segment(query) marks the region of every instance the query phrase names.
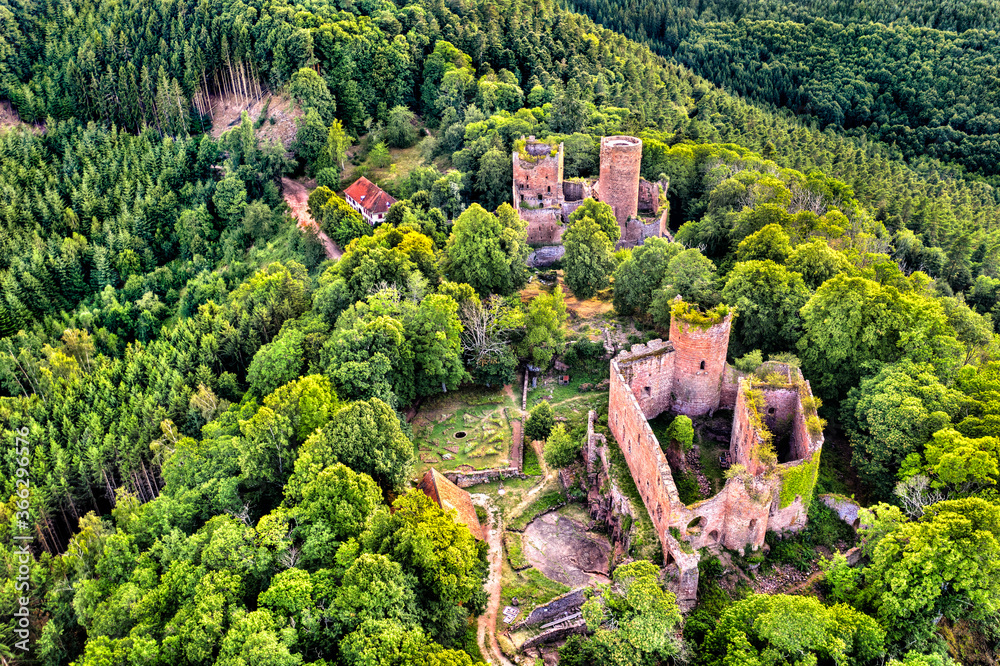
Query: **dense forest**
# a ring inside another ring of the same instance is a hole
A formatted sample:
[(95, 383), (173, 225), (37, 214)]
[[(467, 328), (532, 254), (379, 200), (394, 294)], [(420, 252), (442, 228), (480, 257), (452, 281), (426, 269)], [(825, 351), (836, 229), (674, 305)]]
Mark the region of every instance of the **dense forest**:
[(910, 160), (930, 156), (997, 183), (1000, 148), (1000, 120), (997, 115), (999, 3), (904, 3), (871, 7), (863, 3), (729, 2), (700, 4), (697, 12), (687, 3), (581, 1), (572, 5), (606, 26), (644, 42), (729, 91), (814, 119), (820, 127), (831, 126), (895, 146)]
[[(11, 574), (0, 588), (0, 660), (21, 665), (218, 664), (472, 665), (480, 660), (472, 619), (486, 608), (487, 546), (410, 484), (417, 454), (407, 411), (460, 387), (509, 385), (525, 365), (590, 364), (603, 346), (565, 336), (566, 296), (560, 288), (521, 301), (528, 279), (526, 226), (509, 202), (513, 142), (529, 133), (564, 143), (566, 177), (596, 176), (601, 136), (627, 132), (643, 138), (642, 176), (668, 180), (672, 240), (658, 237), (635, 249), (614, 251), (619, 232), (610, 206), (589, 200), (569, 220), (562, 270), (572, 297), (610, 300), (615, 315), (660, 335), (676, 297), (708, 309), (724, 302), (738, 310), (729, 351), (738, 368), (753, 373), (767, 357), (801, 365), (847, 453), (864, 502), (860, 567), (834, 555), (825, 564), (825, 597), (731, 594), (710, 583), (718, 560), (706, 559), (702, 603), (685, 622), (648, 561), (626, 564), (586, 606), (592, 636), (570, 640), (560, 652), (564, 664), (769, 663), (948, 665), (975, 654), (954, 632), (997, 650), (1000, 604), (1000, 364), (993, 324), (1000, 299), (1000, 195), (989, 182), (997, 163), (995, 3), (701, 3), (700, 8), (581, 6), (597, 20), (649, 44), (678, 62), (550, 2), (250, 2), (222, 0), (61, 4), (0, 1), (0, 93), (23, 121), (0, 130), (0, 399), (3, 567), (16, 572), (15, 536), (32, 534), (30, 660), (11, 644), (19, 595)], [(256, 99), (281, 92), (302, 110), (292, 148), (262, 138), (268, 121), (245, 114), (213, 139), (214, 99)], [(390, 149), (419, 152), (421, 164), (379, 180), (399, 200), (375, 229), (338, 195), (350, 176), (385, 174)], [(811, 561), (844, 532), (816, 507), (805, 535), (769, 543), (773, 557)], [(344, 255), (333, 261), (315, 231), (297, 229), (282, 196), (282, 176), (316, 177), (307, 208)], [(579, 463), (580, 425), (552, 428), (553, 466)], [(18, 484), (20, 439), (31, 442), (30, 492)]]

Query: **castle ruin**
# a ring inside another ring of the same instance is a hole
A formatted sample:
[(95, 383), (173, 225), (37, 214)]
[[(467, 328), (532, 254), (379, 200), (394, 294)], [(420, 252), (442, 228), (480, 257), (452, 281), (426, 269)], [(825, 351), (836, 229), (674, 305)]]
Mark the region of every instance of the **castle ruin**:
[(564, 180), (564, 144), (552, 145), (530, 136), (515, 143), (512, 155), (513, 165), (512, 197), (521, 217), (527, 224), (528, 242), (533, 245), (559, 245), (570, 214), (588, 198), (604, 201), (612, 207), (622, 232), (619, 247), (634, 247), (652, 235), (661, 236), (666, 232), (666, 214), (651, 225), (638, 218), (639, 211), (655, 216), (660, 214), (662, 198), (666, 195), (666, 183), (651, 183), (640, 178), (642, 141), (636, 137), (624, 136), (602, 137), (600, 152), (600, 178), (593, 182), (580, 179)]
[[(765, 378), (738, 372), (725, 362), (733, 313), (723, 306), (705, 314), (678, 300), (673, 306), (669, 341), (654, 340), (621, 353), (611, 361), (608, 425), (626, 459), (628, 467), (663, 546), (665, 566), (676, 565), (679, 581), (678, 601), (684, 606), (693, 604), (697, 589), (699, 549), (720, 547), (741, 551), (761, 548), (767, 531), (797, 531), (805, 526), (824, 439), (811, 388), (797, 368), (777, 363), (764, 364)], [(732, 467), (722, 491), (713, 497), (688, 505), (680, 501), (668, 460), (647, 421), (665, 412), (695, 416), (710, 415), (718, 409), (733, 410), (733, 420), (729, 450)]]

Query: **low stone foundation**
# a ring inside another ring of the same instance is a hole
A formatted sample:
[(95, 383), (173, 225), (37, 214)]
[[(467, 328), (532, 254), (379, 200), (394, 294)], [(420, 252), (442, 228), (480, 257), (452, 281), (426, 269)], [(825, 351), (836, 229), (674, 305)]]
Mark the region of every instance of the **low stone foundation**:
[(586, 625), (583, 620), (578, 619), (575, 623), (562, 627), (557, 627), (541, 633), (525, 641), (521, 647), (521, 651), (526, 650), (536, 646), (554, 642), (568, 638), (569, 636), (588, 633)]
[(481, 470), (473, 472), (459, 472), (453, 471), (445, 472), (444, 476), (461, 488), (465, 488), (471, 486), (511, 478), (528, 478), (516, 467)]

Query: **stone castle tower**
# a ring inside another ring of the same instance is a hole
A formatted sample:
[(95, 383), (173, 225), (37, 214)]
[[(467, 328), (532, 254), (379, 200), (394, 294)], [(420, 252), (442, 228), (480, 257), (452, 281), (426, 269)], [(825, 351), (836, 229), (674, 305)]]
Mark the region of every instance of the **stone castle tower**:
[(526, 207), (545, 208), (561, 205), (564, 200), (563, 189), (564, 157), (564, 147), (562, 143), (556, 146), (538, 141), (532, 136), (525, 141), (523, 156), (516, 149), (513, 153), (513, 200), (516, 207), (521, 207), (522, 202)]
[(638, 214), (639, 178), (642, 154), (642, 140), (635, 137), (618, 135), (602, 137), (600, 151), (600, 175), (599, 179), (600, 199), (610, 205), (614, 210), (618, 224), (624, 230), (629, 219)]
[(669, 339), (674, 348), (674, 374), (672, 404), (674, 412), (691, 416), (698, 416), (710, 413), (719, 408), (733, 313), (729, 312), (720, 322), (704, 328), (684, 321), (676, 315), (671, 317)]

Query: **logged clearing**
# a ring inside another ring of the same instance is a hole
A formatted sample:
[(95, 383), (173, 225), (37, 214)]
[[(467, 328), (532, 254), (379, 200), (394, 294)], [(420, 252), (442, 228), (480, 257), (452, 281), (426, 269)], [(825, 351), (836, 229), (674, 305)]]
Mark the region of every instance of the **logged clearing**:
[(260, 98), (229, 95), (210, 95), (212, 124), (211, 135), (216, 140), (225, 132), (236, 127), (240, 124), (243, 111), (247, 111), (256, 128), (256, 135), (261, 142), (279, 141), (287, 150), (294, 141), (297, 129), (296, 120), (304, 114), (290, 97), (267, 94)]
[(6, 100), (0, 100), (0, 129), (14, 128), (21, 127), (33, 132), (43, 132), (45, 128), (43, 124), (33, 125), (23, 122), (13, 107), (10, 101)]

